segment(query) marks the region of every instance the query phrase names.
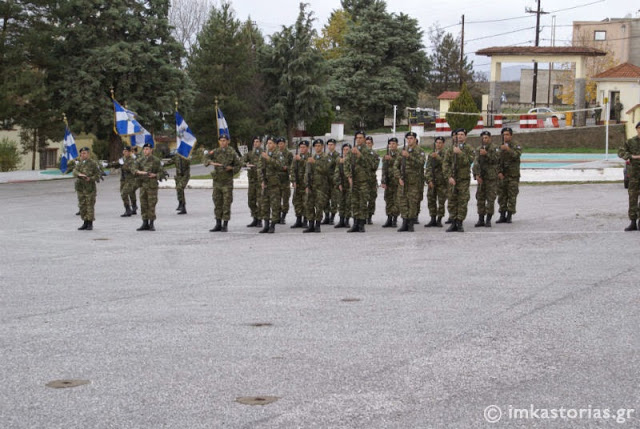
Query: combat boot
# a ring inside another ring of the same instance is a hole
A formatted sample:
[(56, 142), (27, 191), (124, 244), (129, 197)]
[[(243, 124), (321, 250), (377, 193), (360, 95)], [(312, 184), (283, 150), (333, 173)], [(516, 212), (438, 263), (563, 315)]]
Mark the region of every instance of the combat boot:
[(320, 233), (321, 231), (321, 223), (320, 221), (316, 221), (315, 227), (315, 231), (316, 233)]
[(484, 215), (479, 215), (479, 219), (477, 223), (473, 226), (476, 227), (481, 227), (485, 226), (485, 224)]
[(263, 227), (262, 220), (258, 219), (257, 218), (257, 222), (256, 227), (262, 228)]
[(252, 222), (246, 226), (249, 227), (256, 227), (258, 226), (258, 222), (259, 222), (257, 218), (254, 217)]
[(445, 224), (453, 224), (454, 221), (453, 221), (451, 217), (449, 217), (445, 222)]
[(177, 215), (187, 214), (186, 207), (186, 206), (187, 205), (183, 204), (182, 203), (180, 211), (178, 211)]
[(299, 228), (303, 227), (302, 218), (301, 216), (297, 216), (296, 218), (296, 222), (289, 228)]
[(442, 220), (442, 216), (438, 216), (436, 221), (436, 225), (434, 226), (439, 227), (443, 227)]
[(424, 227), (435, 227), (437, 224), (436, 220), (436, 216), (431, 216), (431, 218), (430, 222), (425, 224)]
[(419, 219), (418, 217), (417, 217), (413, 219), (413, 223), (414, 225), (418, 225), (420, 224)]
[(508, 210), (505, 222), (511, 224), (512, 222), (512, 212), (509, 212)]
[(414, 225), (417, 220), (418, 219), (412, 218), (414, 219), (410, 218), (408, 221), (407, 227), (407, 231), (410, 232), (414, 232)]
[(387, 216), (387, 220), (386, 221), (382, 226), (382, 228), (386, 228), (391, 227), (392, 223), (392, 216)]
[(462, 221), (457, 221), (457, 232), (464, 232), (463, 223)]
[(287, 223), (285, 221), (286, 217), (287, 212), (286, 214), (286, 212), (282, 212), (280, 217), (280, 221), (279, 223), (284, 225), (285, 224)]
[(125, 213), (119, 216), (122, 217), (130, 217), (131, 215), (131, 209), (129, 205), (125, 205)]
[(350, 233), (355, 232), (359, 232), (360, 230), (360, 225), (359, 220), (354, 218), (353, 221), (353, 226), (346, 232)]
[(347, 225), (345, 225), (345, 221), (344, 217), (340, 216), (340, 219), (337, 225), (334, 226), (334, 228), (343, 228)]
[(216, 219), (216, 224), (213, 228), (208, 231), (213, 232), (217, 232), (221, 231), (222, 227), (221, 225), (221, 221), (220, 219)]
[(396, 231), (400, 232), (404, 232), (408, 231), (408, 220), (405, 218), (403, 218), (401, 227)]
[(148, 230), (151, 231), (155, 231), (154, 222), (154, 220), (150, 220), (149, 223), (149, 225)]
[(491, 220), (492, 216), (491, 214), (487, 214), (486, 216), (485, 227), (491, 227)]
[(275, 232), (275, 228), (276, 222), (272, 222), (269, 224), (269, 222), (267, 221), (264, 222), (268, 225), (269, 225), (268, 232), (269, 233), (273, 233)]
[(182, 207), (182, 203), (180, 201), (179, 203), (176, 209), (174, 210), (179, 211), (180, 211)]
[(307, 228), (308, 224), (308, 222), (307, 218), (303, 216), (302, 219), (302, 223), (301, 227), (303, 228)]
[(310, 220), (308, 223), (308, 227), (302, 231), (304, 233), (308, 233), (315, 232), (314, 222)]
[(223, 232), (227, 232), (228, 230), (228, 221), (225, 220), (223, 223), (223, 224), (220, 231)]
[(397, 220), (398, 216), (392, 216), (392, 222), (391, 226), (392, 228), (396, 228), (397, 226)]
[(321, 223), (322, 225), (326, 225), (330, 224), (330, 215), (328, 211), (324, 213), (324, 218)]
[(371, 225), (372, 225), (372, 216), (369, 216), (366, 221), (366, 224)]
[(130, 214), (134, 215), (137, 215), (137, 211), (138, 207), (134, 204), (131, 209), (132, 213)]
[(350, 223), (349, 221), (350, 217), (346, 217), (345, 220), (344, 227), (346, 228), (350, 228)]
[(365, 232), (365, 228), (366, 220), (364, 219), (360, 219), (359, 222), (359, 228), (358, 232), (364, 233)]
[(269, 218), (264, 220), (264, 225), (263, 229), (258, 232), (260, 233), (268, 233), (270, 228)]
[(634, 231), (638, 230), (636, 223), (636, 220), (631, 220), (631, 222), (628, 227), (625, 228), (624, 231)]
[(332, 213), (330, 216), (329, 224), (332, 225), (334, 225), (335, 213)]
[(82, 226), (77, 229), (79, 230), (86, 230), (88, 226), (88, 221), (84, 221)]
[(506, 221), (505, 211), (500, 211), (500, 215), (499, 219), (494, 223), (498, 224), (507, 222)]
[(457, 221), (453, 220), (452, 221), (449, 227), (446, 231), (447, 232), (453, 232), (458, 231), (458, 225)]
[(138, 231), (144, 231), (149, 230), (149, 224), (148, 220), (143, 220), (143, 222), (141, 226), (136, 230)]

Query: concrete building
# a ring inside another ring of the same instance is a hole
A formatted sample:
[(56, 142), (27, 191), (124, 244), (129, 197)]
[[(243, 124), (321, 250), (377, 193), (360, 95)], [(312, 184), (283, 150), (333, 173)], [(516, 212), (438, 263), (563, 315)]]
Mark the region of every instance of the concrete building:
[[(572, 79), (573, 72), (568, 70), (551, 70), (551, 80), (549, 80), (550, 75), (548, 69), (544, 69), (538, 68), (538, 74), (536, 96), (537, 105), (563, 105), (562, 92), (564, 84)], [(520, 92), (519, 103), (532, 103), (533, 69), (521, 69)]]
[[(626, 130), (629, 137), (635, 135), (635, 123), (638, 122), (636, 111), (636, 107), (640, 102), (640, 67), (629, 63), (624, 63), (603, 72), (595, 76), (593, 80), (597, 82), (597, 101), (601, 106), (605, 105), (604, 101), (606, 97), (610, 104), (610, 117), (613, 118), (613, 108), (617, 99), (619, 99), (623, 106), (621, 113), (621, 122), (627, 122)], [(606, 118), (604, 113), (602, 119)]]
[(627, 18), (607, 18), (600, 21), (573, 21), (573, 29), (572, 42), (574, 46), (579, 45), (591, 46), (600, 49), (611, 52), (614, 56), (616, 63), (629, 63), (640, 65), (640, 18), (625, 17)]

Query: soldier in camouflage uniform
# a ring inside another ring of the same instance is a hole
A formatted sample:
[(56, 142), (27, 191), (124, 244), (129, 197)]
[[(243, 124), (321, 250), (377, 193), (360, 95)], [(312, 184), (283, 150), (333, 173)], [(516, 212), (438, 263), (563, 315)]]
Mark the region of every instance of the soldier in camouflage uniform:
[(170, 161), (165, 166), (175, 165), (176, 170), (175, 173), (175, 182), (177, 198), (179, 203), (178, 207), (176, 209), (179, 215), (186, 214), (186, 204), (185, 193), (184, 191), (188, 184), (190, 177), (190, 159), (176, 153)]
[(125, 213), (120, 216), (123, 217), (129, 217), (133, 214), (131, 208), (136, 205), (135, 184), (136, 179), (135, 174), (135, 161), (131, 154), (131, 149), (128, 145), (123, 148), (123, 157), (118, 161), (114, 162), (109, 165), (110, 168), (116, 169), (120, 168), (121, 172), (120, 183), (120, 193), (125, 209)]
[[(136, 192), (142, 185), (142, 179), (138, 176), (134, 175), (135, 179), (133, 183), (133, 198), (131, 211), (133, 216), (137, 214), (138, 207), (136, 204), (136, 200), (135, 198)], [(131, 146), (131, 155), (135, 162), (137, 162), (138, 155), (138, 146)]]
[(365, 144), (365, 134), (361, 131), (357, 131), (354, 138), (355, 140), (354, 145), (345, 162), (345, 171), (351, 187), (351, 195), (352, 211), (354, 219), (354, 225), (346, 232), (365, 232), (365, 224), (368, 217), (368, 203), (370, 192), (370, 177), (372, 169), (375, 164), (374, 160)]
[(333, 225), (335, 216), (338, 210), (339, 191), (334, 181), (335, 171), (340, 158), (340, 154), (336, 149), (336, 140), (331, 138), (327, 142), (327, 146), (328, 150), (326, 154), (329, 161), (329, 186), (328, 203), (325, 212), (325, 217), (322, 224), (328, 224)]
[(478, 184), (476, 193), (478, 220), (474, 227), (491, 227), (491, 220), (494, 213), (494, 208), (497, 190), (497, 169), (500, 153), (500, 149), (491, 143), (491, 134), (488, 130), (481, 133), (482, 142), (476, 153), (473, 168), (473, 175)]
[(77, 193), (81, 219), (83, 220), (83, 225), (77, 230), (92, 230), (95, 217), (95, 206), (97, 191), (96, 183), (100, 180), (101, 170), (96, 161), (90, 159), (90, 150), (87, 146), (80, 149), (79, 158), (76, 162), (73, 169), (73, 175), (76, 179), (75, 185), (75, 189)]
[(285, 158), (286, 163), (280, 175), (281, 208), (282, 212), (280, 216), (280, 224), (285, 224), (286, 216), (289, 210), (289, 200), (291, 196), (291, 189), (289, 179), (289, 168), (293, 160), (293, 156), (288, 149), (287, 141), (283, 138), (277, 138), (278, 149)]
[(454, 131), (454, 141), (452, 147), (445, 153), (444, 168), (444, 174), (447, 178), (450, 186), (449, 191), (449, 209), (452, 222), (446, 232), (464, 232), (463, 223), (467, 214), (467, 208), (470, 197), (470, 191), (471, 165), (473, 161), (473, 150), (466, 143), (466, 129), (460, 128)]
[(368, 211), (367, 224), (372, 225), (372, 217), (375, 213), (377, 196), (377, 190), (378, 186), (376, 174), (380, 161), (380, 157), (377, 152), (373, 149), (374, 143), (372, 136), (366, 136), (365, 143), (370, 154), (374, 160), (370, 171), (369, 186), (369, 192), (367, 202)]
[(280, 178), (280, 174), (285, 166), (285, 158), (281, 151), (276, 149), (276, 144), (273, 138), (268, 137), (266, 151), (262, 151), (258, 166), (261, 177), (261, 184), (262, 190), (260, 208), (264, 222), (264, 228), (258, 233), (274, 233), (276, 224), (280, 221), (281, 207)]
[(229, 139), (225, 134), (221, 134), (218, 141), (219, 147), (214, 150), (207, 155), (208, 159), (204, 166), (213, 165), (214, 169), (211, 173), (213, 181), (213, 190), (212, 197), (214, 205), (214, 213), (216, 221), (216, 225), (209, 232), (227, 232), (231, 213), (231, 206), (233, 199), (233, 177), (241, 170), (241, 161), (235, 150), (229, 146)]
[(305, 210), (309, 225), (303, 232), (305, 233), (314, 232), (321, 232), (321, 222), (324, 211), (328, 203), (330, 163), (327, 156), (323, 153), (324, 147), (324, 143), (322, 139), (316, 139), (313, 144), (315, 153), (307, 159), (305, 178), (306, 199), (305, 204)]
[(629, 179), (628, 194), (628, 216), (630, 220), (630, 225), (623, 230), (628, 231), (635, 231), (640, 229), (640, 226), (636, 223), (639, 217), (639, 202), (638, 202), (640, 190), (640, 122), (638, 122), (635, 127), (637, 135), (627, 140), (618, 152), (618, 156), (628, 162), (627, 170)]
[(400, 213), (398, 206), (397, 194), (398, 186), (398, 182), (394, 177), (393, 171), (395, 163), (399, 155), (398, 148), (398, 140), (395, 136), (388, 139), (387, 154), (383, 157), (382, 166), (381, 186), (384, 190), (385, 210), (387, 217), (386, 223), (381, 226), (384, 228), (393, 227), (397, 227), (397, 218)]
[(352, 207), (351, 202), (350, 187), (346, 173), (346, 169), (350, 167), (344, 163), (351, 149), (351, 145), (347, 143), (342, 145), (342, 153), (338, 161), (334, 174), (334, 183), (337, 189), (337, 193), (338, 207), (340, 219), (338, 224), (334, 228), (349, 228), (349, 219), (351, 216), (351, 211)]
[(516, 202), (519, 191), (520, 171), (520, 159), (522, 152), (522, 148), (518, 145), (512, 144), (512, 138), (513, 132), (511, 128), (503, 128), (501, 131), (503, 141), (500, 147), (501, 152), (498, 164), (498, 200), (500, 217), (495, 223), (512, 223), (512, 217), (516, 212)]
[(262, 227), (260, 204), (261, 203), (262, 185), (262, 180), (259, 174), (258, 165), (264, 151), (262, 148), (262, 142), (259, 137), (254, 137), (251, 151), (247, 152), (243, 157), (243, 166), (247, 167), (248, 185), (248, 204), (253, 221), (246, 227)]
[(143, 223), (136, 231), (155, 231), (154, 222), (156, 218), (156, 213), (155, 211), (158, 199), (158, 181), (168, 177), (162, 165), (160, 160), (153, 155), (153, 149), (150, 143), (145, 143), (143, 147), (143, 156), (137, 158), (136, 163), (136, 175), (141, 178), (140, 205)]
[(414, 227), (418, 214), (418, 208), (420, 203), (423, 186), (421, 185), (424, 181), (424, 170), (425, 156), (424, 151), (417, 145), (417, 134), (414, 132), (408, 132), (405, 136), (407, 146), (400, 154), (395, 161), (393, 172), (395, 179), (399, 184), (397, 192), (398, 205), (403, 219), (402, 225), (397, 232), (414, 232)]
[(290, 228), (298, 228), (307, 227), (307, 221), (305, 217), (305, 204), (306, 196), (304, 183), (306, 167), (306, 162), (310, 155), (309, 152), (309, 141), (303, 140), (298, 143), (298, 149), (292, 161), (289, 165), (290, 181), (294, 189), (292, 201), (296, 218), (295, 222)]
[(445, 204), (447, 199), (448, 187), (447, 181), (443, 173), (443, 162), (445, 154), (445, 139), (442, 137), (436, 137), (434, 143), (433, 151), (429, 155), (427, 159), (425, 173), (425, 181), (428, 187), (427, 192), (428, 207), (431, 220), (423, 226), (427, 227), (442, 227), (442, 221), (445, 211)]

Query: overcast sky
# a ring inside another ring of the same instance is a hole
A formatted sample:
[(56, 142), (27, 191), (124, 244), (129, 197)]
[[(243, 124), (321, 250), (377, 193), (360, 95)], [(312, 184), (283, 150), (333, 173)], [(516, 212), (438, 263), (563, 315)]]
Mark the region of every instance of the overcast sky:
[[(424, 45), (429, 47), (428, 30), (435, 22), (457, 37), (461, 30), (461, 16), (465, 14), (465, 51), (474, 62), (474, 68), (479, 71), (489, 70), (490, 59), (486, 57), (475, 57), (472, 53), (476, 50), (492, 46), (523, 45), (534, 45), (535, 35), (535, 14), (527, 14), (524, 8), (536, 9), (537, 2), (532, 0), (453, 0), (445, 1), (403, 0), (401, 1), (387, 1), (387, 10), (391, 12), (402, 12), (417, 19), (424, 32)], [(639, 17), (640, 2), (633, 0), (568, 0), (560, 1), (542, 0), (542, 10), (550, 13), (541, 17), (541, 25), (540, 46), (550, 46), (552, 16), (556, 15), (556, 46), (570, 45), (572, 21), (601, 20), (607, 18), (622, 18), (629, 14), (633, 17)], [(259, 25), (265, 37), (280, 30), (281, 26), (294, 24), (298, 14), (300, 0), (230, 0), (238, 18), (243, 20), (250, 16)], [(321, 29), (327, 22), (332, 11), (340, 8), (340, 0), (306, 0), (317, 19), (316, 28)], [(505, 21), (476, 23), (480, 21), (493, 21), (505, 18)]]

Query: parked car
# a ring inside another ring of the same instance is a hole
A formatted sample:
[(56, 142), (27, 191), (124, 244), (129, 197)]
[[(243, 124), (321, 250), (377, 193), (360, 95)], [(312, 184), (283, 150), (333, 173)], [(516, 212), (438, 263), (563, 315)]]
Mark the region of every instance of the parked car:
[(528, 111), (529, 114), (537, 114), (550, 117), (555, 117), (561, 120), (565, 120), (565, 114), (554, 109), (547, 107), (535, 107), (537, 108), (533, 108)]
[(631, 161), (627, 160), (626, 159), (625, 165), (623, 171), (624, 188), (627, 189), (628, 189), (629, 185), (629, 182), (628, 167)]

